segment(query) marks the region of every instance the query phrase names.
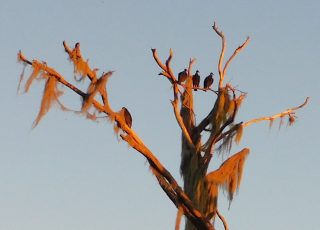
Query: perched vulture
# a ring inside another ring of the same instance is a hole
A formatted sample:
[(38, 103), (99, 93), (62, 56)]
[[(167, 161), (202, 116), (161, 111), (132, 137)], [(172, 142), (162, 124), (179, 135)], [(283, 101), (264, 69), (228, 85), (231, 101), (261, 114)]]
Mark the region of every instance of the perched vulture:
[(205, 91), (210, 88), (210, 87), (213, 83), (214, 79), (213, 78), (213, 73), (209, 73), (211, 74), (207, 76), (204, 81), (204, 87)]
[(193, 90), (197, 91), (198, 86), (199, 88), (200, 78), (199, 71), (197, 70), (195, 74), (194, 74), (192, 79), (193, 83), (193, 87), (196, 88)]
[(79, 58), (81, 57), (80, 50), (80, 44), (78, 41), (75, 45), (75, 48), (74, 48), (76, 52), (76, 57)]
[(186, 80), (188, 75), (187, 70), (188, 69), (184, 69), (184, 71), (180, 72), (178, 75), (178, 83), (180, 84)]
[(132, 117), (127, 108), (123, 107), (122, 108), (123, 112), (125, 121), (128, 127), (131, 128), (132, 124)]

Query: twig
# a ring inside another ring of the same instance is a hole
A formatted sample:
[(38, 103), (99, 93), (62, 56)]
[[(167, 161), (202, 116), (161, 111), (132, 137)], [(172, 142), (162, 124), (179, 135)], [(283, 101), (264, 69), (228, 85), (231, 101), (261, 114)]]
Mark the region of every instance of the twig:
[(176, 82), (176, 80), (174, 76), (170, 75), (166, 65), (163, 64), (159, 57), (156, 49), (152, 49), (151, 48), (154, 59), (160, 68), (163, 70), (159, 75), (162, 75), (166, 77), (170, 80), (171, 83)]
[(229, 230), (228, 224), (226, 220), (218, 210), (217, 208), (216, 213), (222, 222), (225, 230)]

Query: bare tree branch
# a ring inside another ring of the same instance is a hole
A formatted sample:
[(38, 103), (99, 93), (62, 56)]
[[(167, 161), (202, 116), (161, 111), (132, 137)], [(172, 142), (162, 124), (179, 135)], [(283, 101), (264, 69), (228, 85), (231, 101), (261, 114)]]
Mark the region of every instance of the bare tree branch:
[[(170, 48), (170, 53), (168, 58), (166, 61), (166, 65), (164, 65), (158, 56), (157, 51), (156, 49), (152, 49), (153, 56), (155, 60), (158, 65), (163, 71), (162, 75), (166, 76), (170, 81), (173, 87), (174, 100), (171, 103), (173, 107), (174, 113), (179, 126), (181, 129), (183, 134), (187, 141), (190, 146), (194, 148), (194, 144), (193, 143), (189, 132), (185, 124), (184, 123), (179, 110), (179, 96), (178, 98), (179, 90), (178, 85), (172, 69), (170, 66), (170, 62), (171, 62), (173, 56), (173, 52)], [(189, 64), (189, 69), (190, 71), (194, 62), (194, 61), (191, 60)]]
[(188, 142), (191, 147), (194, 147), (194, 145), (192, 141), (191, 137), (184, 123), (179, 111), (178, 104), (178, 100), (175, 100), (171, 102), (171, 103), (173, 107), (175, 116), (178, 123), (181, 129), (184, 136)]
[(167, 60), (166, 61), (166, 65), (168, 74), (170, 75), (174, 82), (175, 80), (176, 82), (176, 79), (173, 72), (171, 67), (170, 66), (173, 55), (173, 50), (170, 48), (169, 56)]
[(246, 46), (249, 42), (250, 38), (248, 36), (246, 40), (246, 41), (236, 49), (232, 55), (227, 61), (223, 69), (223, 75), (224, 77), (226, 75), (226, 71), (229, 65), (232, 60), (242, 49), (246, 47)]
[(178, 209), (176, 219), (175, 230), (179, 230), (180, 228), (181, 219), (183, 215), (183, 209), (182, 207), (178, 207)]
[(219, 76), (219, 89), (223, 87), (224, 73), (222, 66), (223, 64), (224, 57), (226, 46), (226, 42), (224, 34), (221, 30), (220, 32), (219, 29), (215, 21), (212, 28), (213, 28), (216, 33), (220, 36), (222, 43), (221, 53), (220, 54), (218, 66)]
[(229, 230), (228, 224), (226, 220), (218, 210), (217, 208), (216, 213), (222, 222), (225, 230)]
[(250, 39), (249, 37), (247, 38), (245, 42), (236, 49), (232, 55), (227, 61), (224, 66), (225, 67), (222, 67), (223, 63), (226, 46), (226, 40), (223, 32), (219, 30), (219, 29), (215, 22), (214, 23), (213, 28), (215, 32), (219, 35), (222, 41), (222, 47), (219, 59), (218, 67), (219, 75), (219, 89), (223, 87), (223, 83), (226, 73), (226, 71), (230, 63), (235, 56), (247, 45)]
[(161, 69), (163, 70), (160, 74), (166, 77), (170, 80), (171, 83), (176, 82), (176, 80), (174, 76), (170, 75), (166, 65), (163, 64), (159, 57), (156, 49), (151, 49), (152, 51), (153, 57), (156, 62)]
[(254, 123), (256, 123), (267, 120), (271, 121), (277, 118), (281, 118), (285, 116), (290, 116), (294, 115), (294, 112), (299, 109), (303, 107), (308, 103), (309, 99), (309, 97), (307, 97), (304, 102), (304, 103), (299, 106), (291, 108), (279, 113), (272, 116), (266, 117), (262, 117), (254, 119), (251, 120), (243, 123), (243, 127), (246, 127)]

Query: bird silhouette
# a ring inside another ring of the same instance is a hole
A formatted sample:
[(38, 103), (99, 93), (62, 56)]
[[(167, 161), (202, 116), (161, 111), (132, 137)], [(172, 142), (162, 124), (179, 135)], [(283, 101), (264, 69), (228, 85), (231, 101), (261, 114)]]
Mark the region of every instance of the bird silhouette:
[(197, 91), (198, 86), (199, 88), (200, 78), (199, 71), (197, 70), (195, 74), (194, 74), (192, 78), (194, 90)]
[(207, 76), (204, 80), (204, 87), (205, 91), (210, 88), (210, 87), (213, 83), (214, 81), (213, 77), (213, 73), (211, 71), (210, 75)]
[(178, 74), (178, 83), (180, 84), (186, 80), (188, 75), (187, 73), (187, 69), (183, 69), (185, 70), (181, 72)]
[(132, 117), (130, 113), (127, 108), (123, 107), (122, 108), (123, 112), (125, 121), (128, 127), (131, 128), (132, 124)]

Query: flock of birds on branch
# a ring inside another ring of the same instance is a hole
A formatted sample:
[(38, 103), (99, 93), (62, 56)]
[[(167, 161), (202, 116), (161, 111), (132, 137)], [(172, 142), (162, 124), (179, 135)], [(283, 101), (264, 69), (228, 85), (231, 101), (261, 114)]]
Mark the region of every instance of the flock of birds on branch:
[[(193, 88), (196, 92), (198, 90), (196, 89), (201, 89), (205, 91), (210, 90), (210, 88), (212, 85), (214, 81), (213, 76), (215, 74), (211, 73), (204, 79), (203, 86), (203, 88), (199, 88), (200, 80), (199, 70), (198, 69), (192, 77)], [(130, 113), (127, 108), (123, 107), (122, 110), (126, 124), (130, 129), (132, 125), (132, 117)], [(184, 69), (182, 72), (178, 73), (178, 84), (184, 83), (186, 80), (188, 76), (187, 69)]]
[[(214, 81), (213, 77), (213, 73), (211, 73), (204, 79), (203, 88), (204, 91), (209, 90)], [(197, 70), (195, 74), (192, 77), (193, 87), (196, 92), (197, 90), (202, 88), (199, 88), (200, 80), (199, 70)], [(178, 83), (180, 84), (187, 80), (188, 75), (187, 70), (188, 69), (184, 69), (182, 72), (178, 73)]]

